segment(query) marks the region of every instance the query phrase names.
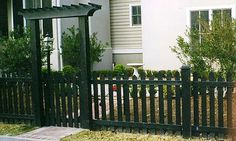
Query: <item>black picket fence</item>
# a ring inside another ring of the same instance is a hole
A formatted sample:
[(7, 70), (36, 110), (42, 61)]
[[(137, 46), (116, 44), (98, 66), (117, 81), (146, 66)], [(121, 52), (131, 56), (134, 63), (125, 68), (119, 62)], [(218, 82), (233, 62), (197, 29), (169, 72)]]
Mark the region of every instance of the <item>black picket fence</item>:
[(52, 126), (75, 127), (79, 127), (79, 118), (80, 114), (79, 103), (79, 89), (78, 76), (65, 76), (61, 74), (55, 74), (51, 76), (49, 76), (49, 78), (47, 74), (43, 75), (43, 100), (44, 117), (43, 121), (44, 125), (48, 126)]
[(32, 122), (34, 118), (32, 106), (32, 96), (31, 85), (32, 81), (30, 77), (25, 77), (18, 76), (11, 74), (1, 74), (0, 79), (0, 121), (10, 123), (22, 122), (23, 121), (27, 123), (32, 123)]
[[(183, 68), (180, 73), (178, 71), (174, 74), (169, 73), (166, 75), (159, 71), (158, 75), (147, 77), (141, 74), (140, 78), (124, 76), (110, 76), (106, 77), (94, 74), (91, 80), (92, 96), (90, 97), (92, 110), (91, 115), (91, 128), (100, 128), (102, 127), (116, 129), (124, 129), (129, 131), (148, 132), (154, 133), (159, 132), (177, 132), (182, 133), (186, 138), (192, 135), (207, 134), (225, 135), (235, 131), (232, 127), (232, 95), (233, 83), (230, 76), (225, 77), (217, 76), (211, 72), (208, 77), (201, 77), (196, 73), (190, 74), (190, 68)], [(43, 75), (42, 80), (42, 91), (43, 99), (41, 102), (43, 111), (43, 116), (42, 121), (43, 125), (48, 126), (80, 127), (80, 115), (81, 111), (80, 106), (81, 101), (79, 93), (79, 76), (64, 76), (60, 74), (54, 74), (50, 76)], [(0, 78), (0, 121), (12, 123), (23, 121), (33, 123), (36, 118), (34, 111), (34, 100), (32, 90), (32, 79), (29, 77), (22, 77), (11, 75), (2, 75)], [(85, 110), (88, 111), (89, 107)]]
[(152, 76), (148, 78), (143, 75), (137, 79), (136, 77), (130, 78), (126, 76), (122, 77), (118, 76), (114, 78), (111, 76), (107, 78), (95, 74), (93, 77), (93, 101), (94, 105), (93, 110), (95, 111), (94, 116), (93, 125), (99, 128), (103, 127), (115, 129), (118, 128), (130, 131), (148, 132), (181, 132), (184, 136), (188, 137), (192, 135), (198, 135), (202, 133), (205, 135), (212, 134), (220, 136), (229, 134), (236, 131), (232, 127), (232, 97), (233, 83), (230, 75), (229, 74), (225, 80), (222, 76), (217, 76), (213, 73), (210, 73), (208, 77), (200, 77), (200, 75), (196, 73), (190, 74), (190, 69), (182, 69), (181, 74), (177, 71), (173, 76), (170, 72), (166, 77), (160, 71), (156, 77)]
[[(79, 127), (79, 108), (78, 81), (78, 77), (69, 77), (71, 76), (66, 77), (60, 74), (56, 74), (50, 77), (49, 78), (45, 73), (42, 77), (42, 89), (43, 101), (40, 102), (43, 106), (43, 113), (44, 117), (42, 123), (46, 126), (61, 126), (68, 127), (66, 126), (75, 127)], [(35, 104), (32, 91), (32, 81), (31, 77), (25, 77), (9, 74), (2, 74), (0, 78), (0, 122), (15, 123), (23, 122), (26, 123), (34, 123), (35, 118), (34, 109)], [(40, 99), (34, 99), (38, 101)]]

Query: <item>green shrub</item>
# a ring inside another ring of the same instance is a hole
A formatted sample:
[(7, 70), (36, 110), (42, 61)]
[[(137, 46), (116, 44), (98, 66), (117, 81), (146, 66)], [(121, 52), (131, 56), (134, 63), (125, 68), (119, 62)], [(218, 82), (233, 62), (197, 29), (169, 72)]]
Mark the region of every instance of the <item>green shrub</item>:
[(144, 69), (140, 68), (138, 70), (138, 75), (139, 73), (140, 77), (142, 76), (146, 77), (146, 73)]
[(151, 77), (153, 74), (151, 70), (146, 70), (146, 73), (147, 77)]
[[(31, 33), (29, 29), (17, 28), (19, 29), (15, 29), (9, 33), (9, 36), (5, 37), (0, 37), (0, 67), (1, 71), (6, 72), (24, 74), (28, 73), (32, 73), (32, 55), (30, 43), (31, 38), (30, 37), (30, 33)], [(44, 65), (45, 61), (46, 53), (45, 51), (46, 47), (41, 37), (41, 43), (40, 41), (41, 47), (41, 54), (42, 62)]]
[(47, 68), (43, 67), (42, 68), (41, 70), (42, 74), (46, 74), (47, 72)]
[[(236, 48), (235, 46), (236, 42), (235, 38), (236, 36), (236, 32), (235, 28), (236, 24), (236, 20), (232, 19), (231, 15), (227, 12), (218, 12), (213, 14), (213, 18), (209, 25), (208, 20), (200, 16), (198, 20), (198, 26), (196, 30), (196, 27), (190, 28), (186, 30), (185, 37), (181, 36), (177, 36), (177, 46), (171, 47), (172, 51), (176, 54), (180, 61), (184, 64), (190, 65), (192, 70), (201, 73), (209, 72), (214, 71), (220, 71), (225, 74), (229, 72), (236, 74)], [(202, 28), (200, 33), (198, 27)]]
[[(78, 68), (78, 61), (80, 58), (80, 36), (79, 29), (74, 26), (68, 28), (68, 31), (63, 33), (62, 36), (62, 44), (61, 49), (62, 47), (63, 64), (68, 65), (70, 65), (75, 68)], [(100, 62), (101, 60), (102, 55), (108, 45), (101, 42), (97, 37), (97, 33), (93, 33), (90, 37), (90, 59), (92, 65), (95, 62)]]
[(162, 77), (166, 77), (167, 71), (163, 70), (160, 70), (159, 73), (161, 73)]
[(126, 71), (126, 75), (127, 73), (128, 77), (132, 77), (134, 72), (134, 69), (132, 68), (127, 68)]
[(124, 75), (126, 71), (126, 70), (125, 66), (121, 64), (117, 64), (114, 69), (115, 74), (120, 75)]
[(158, 76), (158, 71), (152, 71), (153, 75), (153, 76), (157, 78)]
[(70, 65), (65, 65), (63, 68), (63, 74), (66, 75), (75, 75), (77, 71), (76, 70), (75, 68)]
[(172, 75), (175, 76), (177, 72), (180, 72), (177, 70), (172, 70)]

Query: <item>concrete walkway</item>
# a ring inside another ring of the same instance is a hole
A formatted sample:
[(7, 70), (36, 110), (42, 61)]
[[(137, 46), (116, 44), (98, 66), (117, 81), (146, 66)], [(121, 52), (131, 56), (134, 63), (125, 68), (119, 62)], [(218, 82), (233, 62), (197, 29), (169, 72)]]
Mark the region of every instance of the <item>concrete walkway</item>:
[(78, 133), (82, 131), (84, 131), (84, 129), (79, 128), (75, 128), (57, 127), (43, 127), (21, 135), (19, 135), (15, 137), (4, 136), (0, 136), (0, 141), (58, 141), (62, 138), (66, 136), (67, 136)]

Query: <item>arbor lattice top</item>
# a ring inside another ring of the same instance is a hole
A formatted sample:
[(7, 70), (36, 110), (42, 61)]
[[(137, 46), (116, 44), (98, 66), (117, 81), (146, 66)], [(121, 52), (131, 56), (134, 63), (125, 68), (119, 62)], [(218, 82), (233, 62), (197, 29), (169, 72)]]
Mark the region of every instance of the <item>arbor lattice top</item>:
[(96, 4), (90, 3), (86, 4), (72, 5), (69, 6), (67, 5), (63, 5), (62, 7), (53, 6), (55, 7), (36, 8), (23, 9), (23, 10), (18, 13), (18, 14), (23, 16), (27, 19), (33, 20), (44, 19), (60, 18), (77, 17), (88, 16), (92, 16), (96, 10), (102, 9), (101, 8), (101, 6)]

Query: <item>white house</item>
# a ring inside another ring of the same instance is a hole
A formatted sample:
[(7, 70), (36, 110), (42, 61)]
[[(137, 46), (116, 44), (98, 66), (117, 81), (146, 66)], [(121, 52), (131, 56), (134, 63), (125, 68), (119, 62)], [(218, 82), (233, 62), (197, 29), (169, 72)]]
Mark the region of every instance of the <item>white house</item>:
[[(24, 8), (31, 7), (52, 6), (58, 6), (90, 2), (102, 5), (102, 9), (96, 12), (90, 21), (90, 33), (98, 32), (98, 38), (103, 42), (107, 42), (110, 46), (106, 49), (101, 63), (94, 64), (94, 69), (112, 69), (112, 65), (113, 63), (126, 65), (128, 63), (143, 63), (143, 67), (146, 69), (156, 69), (160, 70), (165, 69), (179, 69), (182, 65), (177, 58), (175, 54), (171, 51), (170, 47), (176, 45), (176, 40), (179, 35), (184, 36), (187, 28), (195, 25), (199, 16), (202, 16), (210, 22), (214, 13), (217, 12), (227, 12), (234, 18), (236, 18), (236, 0), (209, 0), (205, 1), (201, 0), (177, 0), (173, 1), (167, 0), (163, 1), (153, 0), (49, 0), (45, 1), (41, 0), (22, 0), (22, 5)], [(61, 69), (63, 64), (62, 63), (60, 54), (61, 38), (62, 33), (69, 27), (78, 23), (78, 19), (58, 19), (51, 21), (46, 21), (42, 22), (43, 32), (52, 32), (54, 40), (54, 51), (51, 57), (54, 69)], [(9, 30), (18, 24), (22, 24), (22, 21), (14, 19), (14, 11), (21, 8), (14, 6), (13, 0), (5, 1), (1, 3), (7, 5), (8, 9), (3, 9), (4, 5), (0, 5), (0, 34), (5, 32), (6, 28)], [(3, 14), (6, 10), (8, 14)], [(7, 21), (8, 21), (8, 26), (6, 26)], [(5, 18), (6, 20), (1, 20)]]
[(230, 12), (232, 17), (235, 18), (236, 13), (235, 9), (236, 5), (236, 0), (177, 0), (173, 1), (169, 0), (162, 1), (154, 0), (142, 0), (141, 4), (142, 6), (142, 35), (143, 59), (144, 67), (148, 69), (176, 69), (180, 68), (181, 64), (176, 57), (177, 56), (170, 51), (170, 46), (176, 46), (176, 39), (178, 35), (184, 36), (185, 30), (196, 22), (196, 17), (199, 15), (205, 16), (210, 21), (214, 13), (218, 11), (224, 12), (222, 11)]
[[(172, 70), (180, 68), (182, 64), (171, 50), (170, 47), (176, 46), (176, 40), (179, 35), (185, 36), (186, 29), (196, 24), (197, 19), (200, 15), (210, 22), (215, 12), (228, 12), (234, 19), (236, 14), (235, 8), (236, 6), (236, 0), (209, 0), (205, 1), (201, 0), (177, 0), (173, 1), (167, 0), (163, 1), (153, 0), (110, 0), (111, 34), (111, 45), (112, 45), (114, 61), (118, 63), (126, 64), (132, 62), (143, 63), (143, 67), (146, 69), (164, 70), (168, 69)], [(132, 23), (137, 21), (137, 17), (143, 20), (137, 24)], [(139, 11), (135, 11), (137, 6), (141, 6), (141, 14)]]

